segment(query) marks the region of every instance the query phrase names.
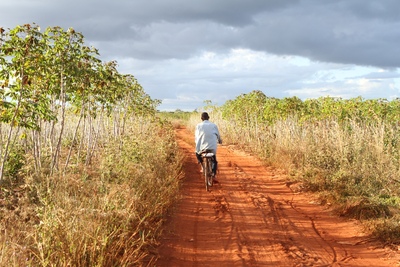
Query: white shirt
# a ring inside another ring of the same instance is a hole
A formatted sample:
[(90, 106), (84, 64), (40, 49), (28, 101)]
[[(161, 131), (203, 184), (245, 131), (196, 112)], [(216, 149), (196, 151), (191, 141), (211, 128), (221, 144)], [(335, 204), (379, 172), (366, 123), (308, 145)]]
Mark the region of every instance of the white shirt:
[(204, 120), (204, 121), (196, 125), (195, 134), (196, 152), (198, 153), (202, 151), (203, 150), (208, 149), (213, 150), (213, 153), (216, 153), (217, 147), (217, 143), (220, 142), (220, 136), (218, 128), (215, 124), (207, 120)]

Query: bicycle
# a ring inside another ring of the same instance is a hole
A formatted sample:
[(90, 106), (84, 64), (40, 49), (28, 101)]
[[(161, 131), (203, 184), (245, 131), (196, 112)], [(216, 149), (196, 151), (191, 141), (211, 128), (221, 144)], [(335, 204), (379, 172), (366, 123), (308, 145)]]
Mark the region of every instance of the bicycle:
[(202, 164), (203, 168), (203, 174), (204, 174), (206, 190), (209, 191), (209, 188), (213, 186), (214, 173), (213, 172), (212, 168), (214, 153), (213, 153), (209, 150), (207, 150), (200, 153), (203, 160)]

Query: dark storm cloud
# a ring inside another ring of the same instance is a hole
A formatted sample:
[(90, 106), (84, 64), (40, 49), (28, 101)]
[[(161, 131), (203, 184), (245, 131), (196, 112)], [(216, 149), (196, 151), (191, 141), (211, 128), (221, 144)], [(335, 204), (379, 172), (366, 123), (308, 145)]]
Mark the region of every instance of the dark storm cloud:
[[(400, 40), (400, 17), (393, 15), (400, 12), (400, 1), (310, 1), (301, 1), (301, 5), (295, 5), (273, 12), (266, 12), (260, 15), (256, 15), (257, 24), (252, 26), (244, 33), (246, 42), (243, 44), (255, 49), (285, 55), (285, 54), (298, 55), (318, 61), (377, 66), (387, 68), (398, 67), (400, 63), (400, 50), (397, 44)], [(251, 37), (258, 34), (257, 38)]]
[(220, 52), (228, 51), (232, 48), (247, 48), (274, 54), (303, 56), (318, 61), (373, 66), (388, 68), (398, 68), (400, 63), (400, 50), (398, 44), (400, 40), (400, 7), (400, 1), (324, 1), (310, 0), (308, 1), (168, 1), (169, 5), (142, 5), (147, 14), (153, 14), (146, 18), (137, 13), (133, 14), (139, 18), (134, 20), (124, 37), (131, 38), (130, 54), (135, 57), (174, 58), (185, 58), (204, 50)]
[[(205, 0), (199, 1), (177, 0), (157, 0), (75, 1), (37, 1), (16, 1), (14, 10), (9, 2), (1, 9), (5, 18), (13, 20), (17, 24), (36, 22), (43, 27), (52, 26), (73, 27), (82, 32), (88, 40), (99, 44), (100, 51), (114, 52), (117, 57), (127, 56), (145, 59), (188, 58), (201, 51), (227, 52), (233, 48), (246, 48), (284, 55), (299, 55), (318, 61), (377, 66), (385, 68), (397, 68), (400, 64), (400, 15), (400, 1), (392, 0), (350, 0), (305, 0), (301, 1), (259, 0)], [(11, 9), (8, 13), (7, 6)], [(16, 25), (6, 25), (12, 27)]]

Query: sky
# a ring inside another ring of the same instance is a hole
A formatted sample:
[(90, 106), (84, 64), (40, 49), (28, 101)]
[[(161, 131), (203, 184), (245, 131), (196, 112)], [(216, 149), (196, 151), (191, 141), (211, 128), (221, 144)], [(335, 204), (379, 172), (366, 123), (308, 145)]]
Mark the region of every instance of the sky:
[(400, 96), (400, 1), (395, 0), (186, 0), (14, 0), (0, 0), (0, 27), (11, 29), (19, 25), (35, 23), (43, 29), (56, 26), (66, 29), (71, 27), (84, 35), (86, 45), (99, 49), (101, 61), (117, 60), (119, 73), (133, 75), (151, 97), (163, 101), (157, 109), (168, 111), (182, 110), (191, 111), (202, 108), (209, 99), (215, 105), (222, 105), (227, 101), (255, 90), (259, 90), (269, 97), (281, 98), (297, 96), (302, 100), (327, 96), (347, 99), (360, 96), (366, 99), (382, 98), (391, 100)]

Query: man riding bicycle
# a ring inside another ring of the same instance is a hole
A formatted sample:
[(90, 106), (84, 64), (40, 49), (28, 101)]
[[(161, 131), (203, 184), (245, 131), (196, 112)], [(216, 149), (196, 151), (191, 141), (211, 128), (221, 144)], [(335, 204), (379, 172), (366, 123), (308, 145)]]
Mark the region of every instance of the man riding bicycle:
[(214, 154), (213, 159), (214, 164), (213, 165), (213, 171), (214, 176), (216, 174), (217, 166), (216, 154), (217, 148), (217, 143), (222, 144), (222, 142), (217, 125), (209, 121), (209, 116), (207, 112), (202, 112), (201, 117), (202, 122), (197, 125), (195, 131), (196, 156), (199, 163), (202, 163), (203, 160), (200, 153), (206, 150)]

